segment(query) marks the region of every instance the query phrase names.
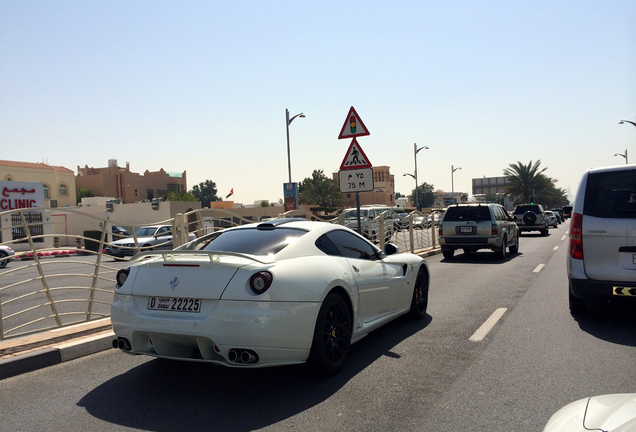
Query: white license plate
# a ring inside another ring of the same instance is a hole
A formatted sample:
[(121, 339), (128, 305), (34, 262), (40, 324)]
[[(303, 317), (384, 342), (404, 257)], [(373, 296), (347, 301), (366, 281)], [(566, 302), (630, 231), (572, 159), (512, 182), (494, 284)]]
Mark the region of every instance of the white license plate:
[(473, 232), (473, 228), (469, 226), (467, 227), (460, 227), (460, 232), (463, 233), (471, 233)]
[(152, 310), (175, 311), (196, 313), (200, 312), (201, 306), (201, 299), (185, 298), (159, 297), (149, 297), (148, 304), (148, 309)]

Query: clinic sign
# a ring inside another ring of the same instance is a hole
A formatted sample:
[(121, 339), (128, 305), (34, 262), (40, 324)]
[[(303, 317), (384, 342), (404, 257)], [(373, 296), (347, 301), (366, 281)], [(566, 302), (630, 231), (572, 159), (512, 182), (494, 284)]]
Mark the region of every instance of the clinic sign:
[(0, 211), (23, 209), (29, 208), (44, 207), (44, 188), (42, 183), (7, 181), (0, 181)]

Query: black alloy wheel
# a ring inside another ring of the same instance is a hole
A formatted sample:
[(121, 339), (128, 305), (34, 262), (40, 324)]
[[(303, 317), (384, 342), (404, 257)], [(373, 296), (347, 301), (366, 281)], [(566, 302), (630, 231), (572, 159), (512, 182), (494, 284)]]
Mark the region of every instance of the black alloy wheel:
[(413, 319), (423, 319), (426, 315), (428, 302), (429, 284), (427, 272), (422, 266), (418, 272), (415, 283), (411, 305), (409, 312), (409, 317)]
[(314, 333), (313, 341), (308, 361), (311, 364), (321, 373), (328, 375), (335, 375), (342, 369), (349, 355), (352, 329), (352, 322), (349, 309), (343, 298), (337, 294), (329, 294), (323, 303), (319, 312)]

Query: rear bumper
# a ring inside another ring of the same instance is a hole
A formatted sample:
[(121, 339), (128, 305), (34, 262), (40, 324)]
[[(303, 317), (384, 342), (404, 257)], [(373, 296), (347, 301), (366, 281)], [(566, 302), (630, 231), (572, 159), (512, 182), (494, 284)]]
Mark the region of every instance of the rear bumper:
[(475, 248), (482, 248), (486, 249), (501, 248), (502, 239), (498, 237), (439, 237), (439, 244), (447, 249)]
[(636, 296), (630, 295), (630, 289), (636, 289), (636, 283), (628, 283), (616, 281), (596, 281), (588, 279), (579, 279), (569, 278), (569, 289), (571, 294), (577, 298), (590, 300), (597, 299), (631, 299), (631, 301), (636, 301)]

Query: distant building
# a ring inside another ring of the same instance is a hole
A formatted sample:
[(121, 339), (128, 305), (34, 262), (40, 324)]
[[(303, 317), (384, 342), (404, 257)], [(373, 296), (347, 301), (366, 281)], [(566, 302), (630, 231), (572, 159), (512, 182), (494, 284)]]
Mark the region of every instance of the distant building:
[[(374, 191), (360, 192), (360, 205), (378, 204), (385, 205), (392, 207), (396, 206), (395, 195), (395, 190), (394, 175), (390, 174), (390, 168), (387, 166), (373, 166)], [(356, 192), (344, 193), (343, 207), (352, 207), (356, 205)], [(332, 174), (333, 179), (339, 184), (339, 176), (337, 171)]]
[(459, 204), (468, 202), (468, 193), (462, 192), (445, 192), (441, 190), (438, 190), (434, 192), (435, 199), (434, 204), (434, 208), (444, 208), (452, 204)]
[(76, 187), (74, 173), (72, 170), (61, 166), (55, 166), (44, 163), (37, 163), (0, 160), (0, 180), (9, 181), (31, 182), (42, 183), (44, 188), (44, 207), (53, 207), (76, 206)]
[(91, 168), (87, 166), (83, 168), (77, 167), (78, 175), (74, 178), (77, 190), (86, 189), (90, 190), (94, 196), (101, 196), (121, 198), (123, 204), (138, 202), (166, 196), (170, 192), (180, 193), (187, 191), (186, 170), (182, 173), (170, 173), (161, 169), (155, 172), (146, 171), (142, 174), (135, 173), (130, 171), (129, 162), (125, 168), (119, 167), (115, 159), (110, 159), (106, 168)]
[(472, 179), (472, 194), (474, 199), (478, 201), (491, 201), (495, 200), (499, 203), (503, 205), (506, 209), (511, 210), (513, 206), (508, 196), (506, 196), (503, 188), (510, 183), (506, 177), (485, 177)]

